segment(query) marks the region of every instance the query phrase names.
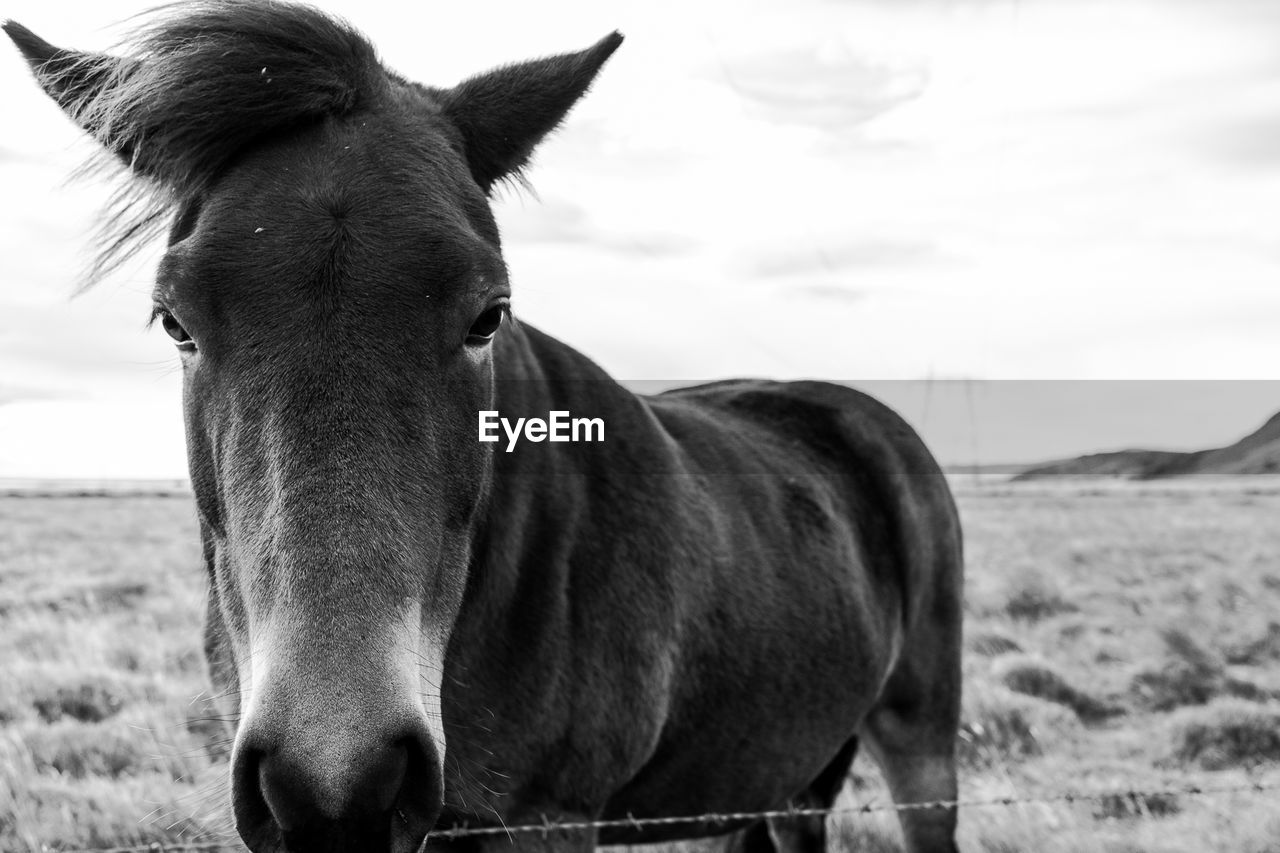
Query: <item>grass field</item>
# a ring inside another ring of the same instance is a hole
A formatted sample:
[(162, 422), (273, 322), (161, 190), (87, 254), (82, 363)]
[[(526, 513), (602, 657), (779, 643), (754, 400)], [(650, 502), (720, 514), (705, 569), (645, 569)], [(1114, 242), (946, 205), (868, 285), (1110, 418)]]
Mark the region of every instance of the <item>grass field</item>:
[[(966, 714), (962, 734), (963, 799), (1033, 798), (1039, 793), (1101, 788), (1179, 788), (1280, 780), (1280, 482), (1243, 480), (1152, 485), (978, 485), (961, 482), (957, 488), (967, 536)], [(202, 590), (192, 506), (186, 497), (66, 497), (0, 497), (0, 852), (55, 850), (198, 838), (232, 838), (225, 808), (226, 735), (212, 720), (199, 648)], [(1280, 852), (1280, 791), (1204, 796), (1170, 795), (974, 808), (962, 813), (962, 848), (968, 851), (1101, 851), (1105, 853)], [(831, 819), (852, 850), (898, 851), (893, 816), (877, 814)], [(848, 805), (887, 802), (873, 765), (860, 758), (846, 796)]]

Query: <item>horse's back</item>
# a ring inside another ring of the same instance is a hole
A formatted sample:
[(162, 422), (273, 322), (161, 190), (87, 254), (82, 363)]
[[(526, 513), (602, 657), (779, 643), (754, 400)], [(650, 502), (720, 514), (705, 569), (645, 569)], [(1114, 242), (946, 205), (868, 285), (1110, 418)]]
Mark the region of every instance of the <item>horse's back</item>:
[[(847, 386), (818, 381), (731, 380), (673, 390), (650, 400), (661, 421), (676, 433), (693, 466), (715, 466), (716, 473), (763, 474), (796, 485), (805, 481), (827, 483), (837, 500), (827, 508), (844, 514), (843, 522), (851, 526), (866, 558), (863, 568), (871, 573), (889, 575), (903, 594), (904, 620), (909, 626), (921, 619), (942, 619), (933, 608), (938, 599), (957, 599), (962, 593), (961, 533), (957, 512), (945, 475), (914, 429), (898, 413), (868, 394)], [(797, 511), (783, 513), (783, 521), (794, 521)], [(702, 422), (698, 429), (687, 428), (694, 421)], [(731, 468), (720, 471), (728, 459)]]
[(960, 550), (960, 527), (945, 475), (912, 427), (892, 409), (865, 393), (846, 386), (816, 381), (731, 380), (678, 389), (648, 399), (654, 412), (687, 455), (689, 467), (702, 473), (743, 477), (773, 475), (784, 480), (819, 478), (835, 486), (847, 502), (846, 512), (899, 528), (900, 562), (932, 562), (929, 554), (911, 553), (913, 539), (946, 552)]

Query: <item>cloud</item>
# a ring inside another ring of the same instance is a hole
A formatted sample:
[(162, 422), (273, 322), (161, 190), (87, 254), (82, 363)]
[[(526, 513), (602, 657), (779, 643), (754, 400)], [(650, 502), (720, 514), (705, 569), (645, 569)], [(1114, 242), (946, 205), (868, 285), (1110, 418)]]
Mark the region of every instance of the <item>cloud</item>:
[(912, 267), (946, 261), (948, 257), (935, 245), (924, 241), (896, 240), (854, 240), (843, 244), (825, 244), (821, 242), (763, 251), (748, 258), (742, 263), (748, 275), (759, 278), (770, 278), (799, 276), (817, 273), (831, 273), (860, 268)]
[(852, 54), (847, 47), (833, 51), (811, 46), (753, 56), (739, 61), (722, 60), (709, 73), (719, 76), (766, 120), (781, 124), (799, 124), (831, 132), (847, 131), (880, 116), (898, 106), (919, 97), (928, 84), (928, 72), (922, 67), (894, 67)]
[(555, 199), (520, 211), (518, 216), (503, 217), (503, 233), (505, 241), (532, 244), (584, 245), (622, 254), (655, 257), (683, 254), (693, 249), (698, 243), (692, 238), (672, 232), (655, 231), (635, 233), (609, 231), (595, 222), (584, 207), (561, 199)]
[(1201, 129), (1193, 135), (1193, 144), (1198, 152), (1219, 163), (1237, 168), (1251, 170), (1273, 170), (1280, 167), (1280, 115), (1270, 114), (1221, 122), (1212, 127)]
[(46, 389), (10, 384), (0, 384), (0, 406), (26, 402), (47, 401), (69, 398), (66, 395)]
[(854, 302), (863, 300), (867, 295), (866, 290), (832, 284), (813, 283), (811, 284), (804, 284), (792, 289), (795, 292), (828, 300), (843, 302)]

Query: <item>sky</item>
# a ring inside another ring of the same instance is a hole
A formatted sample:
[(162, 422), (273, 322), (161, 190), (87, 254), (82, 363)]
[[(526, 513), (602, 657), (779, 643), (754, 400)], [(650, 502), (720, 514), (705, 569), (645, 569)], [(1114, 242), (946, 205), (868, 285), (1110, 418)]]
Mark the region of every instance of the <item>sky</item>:
[[(337, 0), (315, 4), (345, 17), (370, 36), (388, 67), (438, 86), (508, 61), (583, 48), (615, 28), (628, 38), (560, 132), (543, 144), (528, 175), (534, 192), (503, 191), (495, 203), (520, 317), (584, 351), (622, 380), (667, 383), (743, 375), (823, 378), (858, 383), (900, 408), (947, 463), (1026, 461), (1126, 445), (1193, 448), (1229, 443), (1280, 409), (1280, 42), (1280, 4), (1263, 0), (935, 0), (601, 3), (563, 2), (431, 5)], [(0, 477), (178, 477), (185, 471), (176, 355), (163, 332), (143, 330), (156, 251), (84, 296), (70, 298), (88, 259), (93, 219), (109, 188), (66, 180), (92, 148), (33, 84), (15, 51), (0, 47), (0, 400)], [(0, 10), (58, 44), (104, 50), (121, 33), (110, 25), (144, 9), (146, 2), (5, 2)]]

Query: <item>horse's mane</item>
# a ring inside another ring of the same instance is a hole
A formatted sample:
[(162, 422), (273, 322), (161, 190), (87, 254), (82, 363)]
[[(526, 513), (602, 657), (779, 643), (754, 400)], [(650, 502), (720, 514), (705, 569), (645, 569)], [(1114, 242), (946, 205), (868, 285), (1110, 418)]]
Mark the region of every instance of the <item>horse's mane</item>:
[(62, 105), (108, 149), (112, 163), (129, 162), (130, 177), (115, 195), (103, 223), (99, 251), (88, 279), (91, 283), (118, 266), (160, 231), (176, 205), (198, 199), (237, 154), (259, 140), (329, 116), (342, 116), (371, 105), (388, 80), (370, 43), (352, 27), (314, 8), (266, 0), (200, 0), (164, 6), (150, 12), (121, 44), (119, 57), (96, 54), (51, 60), (44, 71), (64, 78)]

